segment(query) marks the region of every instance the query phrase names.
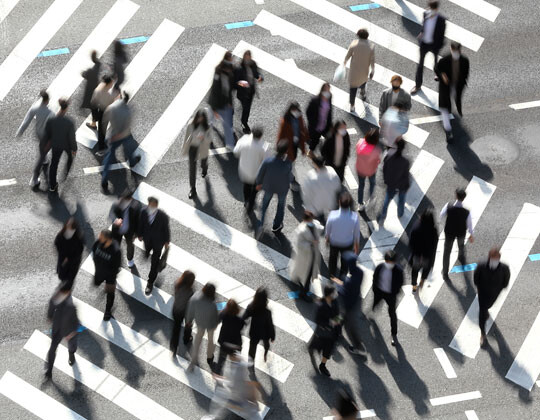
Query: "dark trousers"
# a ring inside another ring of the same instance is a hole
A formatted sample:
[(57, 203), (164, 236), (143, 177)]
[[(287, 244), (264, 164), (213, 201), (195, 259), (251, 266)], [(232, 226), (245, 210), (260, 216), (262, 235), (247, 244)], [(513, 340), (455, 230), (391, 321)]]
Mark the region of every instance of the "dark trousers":
[[(254, 361), (255, 359), (256, 351), (258, 343), (262, 340), (258, 338), (250, 338), (250, 342), (248, 354)], [(269, 350), (270, 345), (270, 341), (267, 339), (263, 339), (263, 344), (265, 351), (264, 356), (266, 357)]]
[(412, 263), (412, 272), (411, 277), (412, 285), (415, 286), (417, 285), (417, 280), (420, 269), (422, 272), (421, 281), (426, 280), (432, 267), (432, 262), (429, 258), (417, 256), (413, 256)]
[[(199, 151), (198, 147), (190, 147), (188, 157), (189, 155), (189, 177), (190, 187), (192, 191), (196, 190), (196, 174), (197, 158)], [(202, 175), (206, 175), (208, 168), (208, 159), (201, 159), (201, 163)]]
[(453, 246), (454, 240), (457, 240), (458, 248), (459, 252), (458, 253), (458, 259), (462, 265), (465, 265), (465, 250), (464, 243), (465, 237), (447, 236), (445, 238), (443, 256), (443, 275), (447, 277), (449, 270), (449, 260), (451, 251)]
[(339, 166), (331, 165), (332, 167), (336, 172), (336, 173), (343, 184), (344, 179), (345, 165)]
[(351, 251), (353, 249), (353, 245), (348, 246), (344, 247), (335, 246), (330, 243), (329, 264), (329, 272), (330, 276), (336, 276), (337, 268), (337, 262), (338, 254), (340, 257), (340, 269), (338, 275), (339, 278), (347, 273), (347, 267), (343, 257), (343, 253), (347, 251)]
[(126, 256), (129, 261), (133, 260), (134, 256), (134, 246), (133, 242), (134, 234), (131, 234), (127, 233), (122, 236), (125, 238), (126, 246), (127, 249)]
[(361, 93), (363, 95), (365, 95), (365, 93), (366, 83), (364, 83), (359, 87), (350, 87), (350, 105), (354, 107), (357, 91), (359, 88)]
[(150, 273), (149, 272), (148, 282), (152, 283), (156, 280), (160, 265), (161, 257), (162, 250), (164, 245), (154, 247), (149, 244), (145, 244), (146, 256), (147, 258), (152, 250), (151, 264)]
[(437, 64), (438, 54), (440, 49), (435, 49), (433, 45), (429, 44), (421, 43), (420, 46), (420, 57), (419, 62), (417, 68), (415, 81), (416, 87), (420, 88), (422, 86), (423, 80), (424, 63), (425, 57), (428, 52), (432, 52), (434, 56), (434, 64)]
[(387, 293), (375, 288), (374, 292), (373, 311), (382, 299), (387, 303), (388, 307), (388, 313), (390, 318), (391, 324), (391, 335), (397, 335), (397, 326), (396, 303), (396, 295)]
[[(50, 347), (48, 352), (47, 359), (47, 372), (51, 374), (53, 367), (56, 356), (56, 352), (59, 345), (64, 337), (59, 334), (53, 334)], [(76, 352), (77, 348), (77, 333), (67, 342), (68, 346), (68, 351), (70, 354)]]
[(97, 123), (98, 150), (102, 150), (106, 148), (105, 139), (105, 128), (102, 121), (103, 117), (104, 111), (96, 107), (91, 109), (93, 120)]
[(485, 335), (485, 326), (487, 321), (489, 317), (489, 313), (488, 311), (490, 307), (487, 304), (479, 302), (479, 325), (481, 332), (482, 335)]
[[(56, 148), (52, 148), (52, 154), (50, 166), (49, 171), (49, 185), (51, 189), (57, 186), (57, 175), (58, 167), (61, 156), (65, 149)], [(66, 177), (69, 172), (73, 161), (73, 157), (72, 152), (66, 151), (67, 156), (66, 171)]]
[[(179, 343), (180, 334), (182, 327), (182, 323), (185, 318), (185, 311), (177, 311), (173, 310), (173, 326), (170, 343), (170, 350), (174, 353), (176, 353)], [(188, 344), (190, 340), (191, 334), (191, 328), (187, 327), (188, 328), (184, 327), (183, 340), (184, 344)]]
[(39, 177), (40, 173), (44, 166), (44, 163), (46, 160), (47, 155), (51, 148), (50, 142), (46, 142), (42, 140), (40, 140), (39, 145), (39, 153), (33, 173), (33, 180), (36, 181)]
[(253, 96), (251, 95), (238, 100), (240, 100), (242, 107), (241, 122), (244, 127), (248, 126), (248, 122), (250, 114), (252, 104), (253, 100)]
[(312, 152), (313, 151), (319, 146), (321, 136), (324, 136), (324, 132), (319, 132), (321, 131), (313, 130), (315, 131), (311, 132), (310, 139), (309, 148)]
[(250, 212), (253, 210), (255, 202), (257, 192), (256, 187), (254, 184), (250, 184), (244, 183), (243, 186), (244, 203), (245, 203), (247, 207), (247, 211)]

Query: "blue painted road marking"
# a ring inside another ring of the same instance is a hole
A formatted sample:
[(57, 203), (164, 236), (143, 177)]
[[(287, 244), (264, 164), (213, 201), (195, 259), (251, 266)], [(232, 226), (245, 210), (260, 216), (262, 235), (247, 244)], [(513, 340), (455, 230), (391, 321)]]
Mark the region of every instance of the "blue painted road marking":
[(220, 311), (224, 309), (227, 303), (228, 302), (220, 302), (216, 303), (216, 304), (218, 311)]
[(77, 327), (77, 332), (80, 332), (78, 333), (85, 331), (87, 328), (81, 325), (79, 325), (78, 329)]
[(530, 261), (540, 261), (540, 254), (531, 254), (533, 255), (529, 255), (529, 257)]
[(59, 55), (65, 54), (69, 54), (70, 52), (68, 48), (59, 48), (61, 49), (47, 50), (43, 51), (36, 56), (39, 57), (45, 57)]
[[(298, 291), (291, 291), (287, 293), (289, 299), (298, 299), (300, 296), (300, 292)], [(313, 294), (310, 292), (307, 293), (308, 296), (312, 296)]]
[(476, 263), (472, 263), (464, 266), (456, 266), (449, 272), (452, 273), (460, 273), (464, 272), (473, 271), (476, 269), (477, 265)]
[(226, 24), (225, 25), (226, 29), (234, 29), (252, 26), (255, 24), (251, 21), (240, 21), (242, 22), (237, 22)]
[(139, 37), (134, 37), (122, 39), (121, 38), (120, 42), (125, 45), (130, 44), (146, 42), (149, 38), (150, 37), (144, 36), (137, 36)]
[(356, 11), (361, 11), (379, 8), (381, 6), (380, 5), (376, 3), (372, 3), (370, 4), (362, 4), (350, 6), (349, 7), (353, 12)]

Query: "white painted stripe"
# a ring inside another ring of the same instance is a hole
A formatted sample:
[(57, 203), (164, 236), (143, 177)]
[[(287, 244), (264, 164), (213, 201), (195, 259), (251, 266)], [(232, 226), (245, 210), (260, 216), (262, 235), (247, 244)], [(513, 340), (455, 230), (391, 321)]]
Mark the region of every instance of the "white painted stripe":
[[(122, 90), (126, 91), (132, 99), (156, 67), (181, 35), (185, 28), (165, 18), (162, 22), (133, 59), (125, 71), (125, 78), (126, 82), (122, 85)], [(93, 148), (97, 142), (97, 132), (87, 127), (86, 123), (91, 121), (91, 115), (89, 115), (76, 132), (77, 141), (89, 148)]]
[(15, 178), (10, 179), (0, 180), (0, 186), (8, 186), (17, 184), (17, 182)]
[[(377, 4), (396, 13), (417, 24), (422, 26), (424, 9), (406, 0), (377, 0)], [(447, 20), (446, 23), (445, 37), (454, 41), (460, 42), (464, 46), (474, 51), (478, 51), (484, 40), (484, 38)]]
[[(411, 124), (413, 124), (417, 125), (430, 123), (443, 121), (441, 115), (434, 115), (436, 116), (421, 117), (409, 120)], [(452, 114), (450, 114), (450, 119), (454, 118)]]
[(358, 188), (358, 183), (352, 171), (349, 166), (345, 167), (344, 175), (345, 181), (347, 184), (349, 189), (352, 190), (357, 190)]
[(450, 362), (450, 361), (443, 348), (434, 348), (434, 351), (437, 358), (443, 369), (447, 378), (451, 379), (453, 378), (457, 378), (457, 376), (454, 369)]
[(136, 12), (140, 6), (128, 0), (117, 0), (116, 2), (94, 29), (86, 39), (52, 83), (47, 90), (50, 96), (50, 106), (55, 112), (58, 108), (58, 99), (62, 97), (69, 97), (72, 95), (83, 80), (81, 73), (92, 65), (90, 54), (92, 50), (96, 50), (99, 58), (119, 34), (122, 29)]
[[(274, 56), (244, 41), (240, 41), (232, 53), (240, 57), (246, 49), (250, 49), (259, 67), (271, 73), (287, 82), (304, 90), (314, 95), (320, 93), (320, 88), (324, 81), (298, 68), (294, 67)], [(379, 109), (356, 98), (355, 106), (358, 117), (363, 119), (373, 125), (378, 126)], [(421, 149), (430, 133), (411, 124), (408, 131), (404, 137), (405, 140)], [(349, 113), (349, 93), (342, 90), (332, 85), (331, 90), (333, 95), (332, 100), (332, 105)]]
[[(442, 261), (444, 246), (444, 232), (442, 232), (439, 237), (434, 266), (423, 288), (419, 290), (416, 294), (412, 294), (412, 287), (409, 285), (403, 287), (404, 295), (397, 309), (398, 318), (402, 321), (416, 328), (418, 328), (427, 312), (445, 282), (441, 273), (442, 267)], [(474, 176), (466, 189), (467, 195), (463, 205), (470, 210), (473, 227), (477, 224), (496, 188), (495, 186), (484, 181)], [(452, 267), (456, 261), (458, 256), (457, 244), (454, 244), (449, 261), (449, 266)]]
[[(257, 16), (254, 23), (268, 30), (274, 35), (278, 35), (284, 38), (316, 53), (336, 63), (341, 64), (347, 52), (346, 49), (331, 42), (315, 34), (289, 22), (263, 9)], [(403, 80), (402, 88), (409, 91), (416, 85), (414, 81), (404, 76), (376, 63), (373, 81), (389, 88), (391, 77), (396, 74), (401, 76)], [(412, 99), (433, 109), (438, 110), (438, 93), (428, 88), (424, 87), (415, 95), (411, 95)], [(350, 60), (346, 65), (350, 69)]]
[[(61, 344), (57, 350), (57, 356), (54, 367), (101, 395), (138, 419), (145, 420), (161, 419), (172, 420), (183, 420), (178, 416), (109, 373), (79, 355), (76, 356), (76, 364), (72, 368), (68, 363), (68, 349)], [(36, 329), (23, 348), (46, 362), (50, 341), (49, 337)]]
[(0, 392), (7, 397), (39, 418), (45, 420), (85, 420), (85, 418), (61, 404), (43, 392), (34, 387), (7, 370), (0, 381)]
[(348, 127), (347, 132), (350, 135), (354, 135), (358, 134), (357, 130), (354, 128), (349, 128)]
[[(494, 305), (490, 309), (490, 316), (486, 323), (486, 333), (489, 331), (518, 277), (519, 273), (540, 233), (540, 208), (529, 203), (525, 203), (519, 215), (501, 249), (502, 260), (508, 264), (511, 273), (509, 285), (506, 289), (503, 289)], [(480, 330), (478, 326), (478, 318), (479, 310), (478, 297), (476, 296), (452, 341), (450, 347), (470, 358), (475, 358), (476, 355), (480, 348)]]
[(392, 201), (389, 207), (386, 220), (382, 228), (377, 225), (377, 229), (373, 232), (360, 253), (358, 259), (360, 266), (364, 273), (361, 289), (364, 299), (371, 288), (373, 280), (373, 273), (377, 265), (384, 261), (384, 253), (393, 249), (397, 244), (406, 227), (410, 222), (414, 216), (418, 207), (438, 173), (444, 162), (439, 158), (423, 150), (418, 155), (410, 170), (411, 186), (407, 192), (405, 210), (404, 214), (400, 220), (397, 216), (397, 209), (396, 198)]
[(79, 6), (83, 0), (55, 0), (40, 18), (8, 56), (0, 66), (0, 79), (2, 82), (0, 85), (0, 101), (4, 99), (19, 79), (37, 56), (45, 47), (55, 34)]
[(540, 100), (537, 100), (535, 101), (526, 102), (522, 103), (518, 103), (509, 105), (512, 109), (517, 110), (525, 109), (535, 107), (540, 107)]
[[(128, 295), (168, 318), (173, 320), (172, 313), (175, 298), (161, 289), (154, 287), (152, 294), (147, 296), (144, 292), (147, 283), (139, 277), (127, 270), (122, 268), (117, 277), (117, 288)], [(261, 371), (273, 377), (280, 382), (285, 383), (294, 366), (294, 365), (287, 360), (270, 351), (268, 353), (267, 362), (264, 361), (264, 347), (258, 344), (255, 362), (255, 367)], [(94, 274), (94, 266), (91, 254), (80, 267), (92, 275)], [(249, 345), (249, 338), (242, 336), (243, 344), (242, 351), (248, 357)], [(215, 334), (216, 340), (219, 335), (219, 326)], [(142, 248), (142, 244), (138, 241), (137, 245)], [(225, 276), (222, 272), (219, 278)]]
[(467, 420), (479, 420), (478, 416), (477, 416), (475, 411), (473, 410), (464, 411), (467, 418)]
[[(81, 324), (98, 335), (124, 350), (186, 385), (195, 391), (209, 398), (213, 398), (215, 386), (212, 374), (196, 366), (192, 372), (187, 372), (188, 361), (179, 356), (172, 360), (170, 351), (157, 343), (113, 318), (109, 321), (103, 321), (103, 313), (82, 301), (73, 297)], [(260, 413), (264, 418), (269, 408), (259, 403)]]
[(140, 153), (142, 160), (133, 168), (134, 172), (146, 177), (153, 167), (164, 155), (179, 135), (181, 131), (206, 95), (212, 83), (215, 68), (222, 59), (226, 51), (223, 47), (213, 44), (171, 103), (151, 130), (141, 143), (135, 153)]
[[(290, 0), (290, 1), (331, 21), (355, 33), (361, 28), (367, 29), (370, 35), (369, 40), (379, 45), (416, 63), (419, 63), (419, 46), (384, 29), (357, 15), (353, 14), (346, 10), (326, 0)], [(425, 68), (433, 69), (434, 64), (433, 55), (428, 55), (425, 59)]]
[[(356, 418), (359, 419), (367, 418), (376, 417), (376, 414), (374, 410), (363, 410), (359, 412)], [(327, 416), (322, 419), (324, 420), (333, 420), (336, 418), (333, 416)]]
[(483, 0), (448, 0), (451, 2), (467, 10), (492, 22), (494, 22), (499, 14), (501, 9)]
[(259, 5), (263, 5), (265, 3), (264, 0), (255, 0), (255, 3)]
[(3, 0), (1, 1), (0, 2), (0, 23), (5, 19), (17, 4), (18, 4), (19, 0)]
[(430, 399), (431, 405), (436, 406), (465, 401), (482, 398), (481, 392), (477, 391), (472, 392), (464, 393), (441, 397)]

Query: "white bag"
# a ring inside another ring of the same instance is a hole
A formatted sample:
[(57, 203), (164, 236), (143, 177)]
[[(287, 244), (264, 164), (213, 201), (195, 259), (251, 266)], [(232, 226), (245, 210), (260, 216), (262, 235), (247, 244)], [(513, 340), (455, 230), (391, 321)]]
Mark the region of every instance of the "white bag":
[(339, 65), (335, 71), (333, 79), (334, 82), (341, 82), (345, 80), (346, 78), (346, 67), (342, 64), (340, 65)]

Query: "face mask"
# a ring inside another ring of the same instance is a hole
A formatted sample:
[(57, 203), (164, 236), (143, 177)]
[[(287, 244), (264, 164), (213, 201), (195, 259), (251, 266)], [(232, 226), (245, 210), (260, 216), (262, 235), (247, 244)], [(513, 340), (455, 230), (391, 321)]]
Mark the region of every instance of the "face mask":
[(454, 60), (458, 60), (460, 57), (460, 52), (458, 51), (452, 51), (451, 53), (452, 57)]
[(347, 134), (347, 130), (345, 129), (339, 129), (339, 133), (341, 136), (345, 136)]
[(324, 91), (321, 93), (322, 97), (323, 97), (327, 99), (329, 99), (331, 97), (331, 93), (328, 91)]
[(490, 259), (489, 262), (489, 267), (491, 270), (495, 270), (498, 266), (500, 261), (499, 259)]
[(387, 269), (392, 270), (394, 268), (395, 264), (394, 263), (390, 263), (386, 262), (384, 264)]
[(400, 88), (400, 86), (398, 86), (392, 85), (392, 89), (395, 91), (398, 91)]
[(64, 235), (65, 239), (70, 239), (74, 236), (75, 232), (75, 229), (66, 228), (63, 235)]
[(157, 210), (158, 210), (157, 207), (148, 207), (147, 211), (150, 216), (154, 216), (152, 215), (156, 214)]
[(291, 111), (292, 116), (295, 118), (299, 118), (301, 116), (301, 112), (297, 110), (292, 110), (294, 111)]

